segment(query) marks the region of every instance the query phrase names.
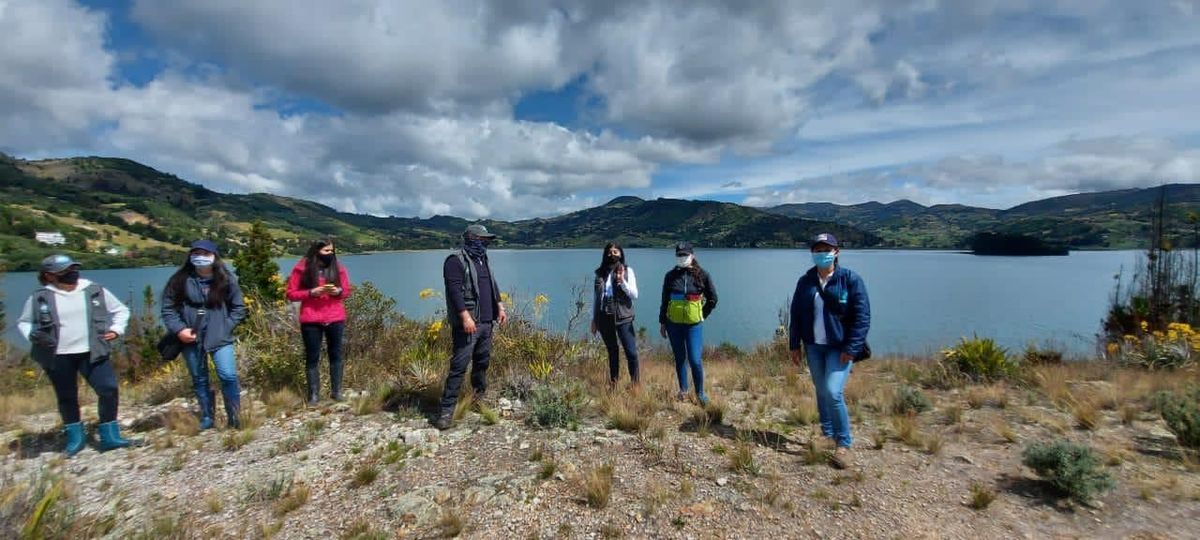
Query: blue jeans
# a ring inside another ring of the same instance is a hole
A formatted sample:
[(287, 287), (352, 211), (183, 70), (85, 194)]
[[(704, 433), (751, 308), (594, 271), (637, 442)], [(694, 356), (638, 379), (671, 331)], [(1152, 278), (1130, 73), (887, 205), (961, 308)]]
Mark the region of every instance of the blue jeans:
[(841, 351), (837, 348), (816, 344), (805, 344), (809, 369), (815, 387), (820, 421), (823, 435), (834, 440), (839, 447), (850, 447), (852, 443), (848, 410), (844, 400), (844, 388), (852, 369), (853, 362), (842, 363), (840, 359)]
[(707, 401), (707, 397), (704, 391), (704, 378), (702, 362), (703, 334), (701, 322), (693, 325), (679, 324), (668, 322), (666, 326), (668, 336), (674, 356), (677, 375), (681, 393), (687, 393), (689, 389), (687, 374), (687, 369), (690, 364), (692, 378), (696, 388), (697, 397), (702, 401)]
[(208, 365), (206, 357), (211, 356), (219, 380), (227, 414), (232, 419), (236, 418), (240, 404), (240, 389), (236, 363), (234, 344), (228, 344), (206, 354), (201, 347), (194, 345), (185, 346), (182, 351), (198, 401), (201, 405), (203, 415), (212, 416), (212, 394), (210, 390)]

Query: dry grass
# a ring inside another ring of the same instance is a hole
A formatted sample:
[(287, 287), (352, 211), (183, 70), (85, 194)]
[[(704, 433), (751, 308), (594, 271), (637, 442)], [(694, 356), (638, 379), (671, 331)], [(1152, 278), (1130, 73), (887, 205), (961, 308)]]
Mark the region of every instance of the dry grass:
[(205, 506), (210, 514), (220, 514), (223, 510), (223, 502), (220, 494), (214, 491), (208, 491), (205, 495), (204, 500)]
[(274, 418), (298, 409), (304, 405), (302, 398), (289, 388), (282, 389), (268, 393), (264, 398), (265, 407), (267, 416)]
[(1009, 403), (1008, 389), (1002, 384), (998, 383), (985, 386), (976, 386), (969, 389), (967, 393), (967, 403), (973, 409), (980, 409), (986, 406), (1003, 409), (1007, 407)]
[(733, 451), (728, 454), (729, 458), (729, 467), (732, 471), (757, 476), (761, 474), (762, 470), (761, 466), (755, 459), (752, 447), (748, 442), (742, 441), (735, 446)]
[(608, 427), (631, 433), (642, 433), (648, 428), (655, 411), (653, 402), (646, 400), (629, 401), (622, 396), (610, 395), (603, 402)]
[(1086, 397), (1081, 399), (1073, 399), (1069, 407), (1077, 428), (1093, 431), (1100, 427), (1103, 417), (1101, 410), (1096, 401), (1090, 398)]
[(918, 422), (916, 414), (892, 415), (892, 424), (895, 438), (910, 447), (919, 447), (923, 446), (923, 438), (918, 428)]
[(797, 400), (793, 407), (789, 409), (786, 417), (785, 422), (792, 425), (801, 426), (806, 426), (815, 425), (819, 420), (819, 412), (814, 397), (805, 397)]
[[(0, 395), (0, 426), (12, 426), (19, 417), (55, 409), (57, 402), (53, 391), (48, 385), (29, 391)], [(80, 399), (81, 405), (92, 399), (87, 392), (80, 392)]]
[(968, 501), (968, 506), (973, 509), (978, 510), (983, 510), (990, 506), (997, 496), (995, 490), (980, 482), (976, 482), (971, 485), (970, 492), (970, 497)]
[(232, 430), (226, 433), (222, 440), (222, 445), (225, 450), (230, 451), (236, 451), (253, 441), (256, 437), (256, 431), (253, 429), (242, 429), (238, 430)]
[(465, 530), (465, 521), (461, 512), (457, 508), (443, 508), (443, 510), (437, 522), (437, 528), (442, 538), (454, 538), (459, 536)]
[(178, 435), (188, 437), (195, 436), (200, 432), (199, 421), (195, 414), (189, 410), (181, 408), (172, 408), (163, 413), (163, 419), (165, 427), (172, 433)]
[(293, 511), (298, 509), (307, 503), (311, 494), (310, 488), (304, 482), (296, 482), (291, 484), (287, 490), (276, 502), (274, 506), (274, 512), (276, 516), (282, 517)]
[(591, 469), (584, 474), (582, 481), (586, 504), (593, 508), (601, 509), (607, 506), (611, 497), (614, 472), (614, 467), (612, 463), (606, 463)]
[(960, 425), (963, 421), (963, 408), (957, 405), (951, 405), (943, 409), (943, 418), (945, 422), (950, 425)]
[(363, 487), (372, 484), (377, 478), (380, 472), (380, 468), (375, 463), (369, 463), (361, 466), (356, 470), (351, 480), (351, 486), (355, 488)]

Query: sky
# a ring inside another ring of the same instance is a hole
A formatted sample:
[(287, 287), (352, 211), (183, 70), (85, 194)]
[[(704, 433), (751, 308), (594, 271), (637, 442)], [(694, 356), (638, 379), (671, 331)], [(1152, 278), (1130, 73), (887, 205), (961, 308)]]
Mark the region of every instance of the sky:
[(234, 193), (267, 192), (313, 200), (346, 211), (379, 215), (517, 219), (549, 216), (597, 205), (619, 195), (722, 200), (757, 206), (796, 202), (854, 203), (908, 199), (924, 204), (958, 203), (997, 208), (1062, 194), (1200, 180), (1200, 0), (760, 0), (556, 0), (257, 0), (0, 0), (0, 151), (26, 159), (94, 155), (130, 158), (215, 190)]

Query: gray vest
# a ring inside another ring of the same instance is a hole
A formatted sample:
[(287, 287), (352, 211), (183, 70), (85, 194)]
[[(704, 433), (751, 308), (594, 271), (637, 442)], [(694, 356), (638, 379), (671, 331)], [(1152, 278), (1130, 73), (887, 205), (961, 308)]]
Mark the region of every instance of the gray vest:
[[(50, 366), (57, 353), (60, 323), (56, 305), (56, 293), (41, 287), (32, 294), (31, 310), (34, 321), (30, 339), (32, 345), (31, 354), (34, 360), (44, 367)], [(88, 338), (90, 359), (92, 363), (97, 363), (108, 357), (111, 351), (111, 343), (103, 339), (104, 334), (108, 332), (112, 322), (108, 309), (103, 288), (99, 284), (91, 283), (84, 290), (86, 306), (86, 318), (88, 322)]]

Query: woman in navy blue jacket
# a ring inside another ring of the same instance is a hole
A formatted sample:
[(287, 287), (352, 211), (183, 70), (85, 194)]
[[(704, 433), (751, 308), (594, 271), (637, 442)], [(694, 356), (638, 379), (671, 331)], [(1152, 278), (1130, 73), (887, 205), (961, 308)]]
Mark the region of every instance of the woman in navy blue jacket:
[(845, 468), (851, 465), (850, 448), (852, 444), (849, 414), (842, 394), (855, 360), (863, 357), (867, 347), (866, 340), (870, 324), (870, 308), (866, 286), (859, 275), (838, 264), (839, 246), (833, 234), (823, 233), (815, 237), (810, 245), (814, 266), (799, 278), (790, 308), (789, 345), (792, 362), (800, 366), (802, 349), (807, 353), (808, 366), (816, 389), (818, 409), (823, 434), (837, 445), (831, 461), (835, 467)]

